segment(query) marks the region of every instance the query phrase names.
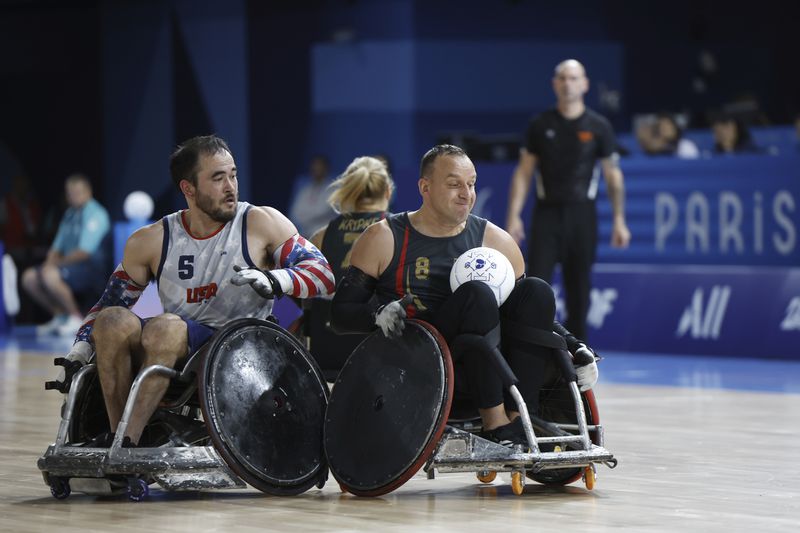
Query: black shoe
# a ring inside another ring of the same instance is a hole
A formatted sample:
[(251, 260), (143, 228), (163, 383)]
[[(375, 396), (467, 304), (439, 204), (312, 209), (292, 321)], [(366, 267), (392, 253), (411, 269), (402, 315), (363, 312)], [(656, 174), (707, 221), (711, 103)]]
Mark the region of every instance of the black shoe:
[(115, 437), (115, 433), (111, 432), (103, 432), (91, 439), (81, 444), (79, 444), (76, 446), (91, 448), (109, 448), (113, 442)]
[(137, 448), (138, 444), (132, 442), (129, 436), (125, 436), (122, 441), (121, 446), (123, 448)]
[(491, 430), (482, 431), (479, 435), (480, 437), (510, 448), (516, 445), (521, 445), (524, 449), (528, 449), (528, 440), (523, 427), (521, 418), (518, 417), (510, 423)]

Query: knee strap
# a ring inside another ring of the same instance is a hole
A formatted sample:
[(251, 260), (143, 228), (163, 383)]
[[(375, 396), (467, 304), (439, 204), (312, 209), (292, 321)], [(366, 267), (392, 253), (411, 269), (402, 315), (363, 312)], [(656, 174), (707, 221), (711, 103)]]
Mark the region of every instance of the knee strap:
[(502, 320), (502, 337), (513, 345), (517, 346), (526, 344), (568, 351), (566, 340), (555, 332), (533, 327), (516, 321), (508, 320)]
[(454, 337), (449, 344), (450, 349), (454, 359), (458, 359), (462, 353), (471, 350), (482, 352), (487, 354), (500, 346), (501, 336), (501, 329), (499, 324), (485, 334), (462, 333)]
[(511, 348), (523, 349), (533, 346), (554, 349), (555, 359), (562, 374), (567, 381), (573, 381), (577, 379), (569, 350), (565, 338), (555, 332), (533, 327), (512, 320), (503, 320), (502, 325), (502, 336), (509, 344)]

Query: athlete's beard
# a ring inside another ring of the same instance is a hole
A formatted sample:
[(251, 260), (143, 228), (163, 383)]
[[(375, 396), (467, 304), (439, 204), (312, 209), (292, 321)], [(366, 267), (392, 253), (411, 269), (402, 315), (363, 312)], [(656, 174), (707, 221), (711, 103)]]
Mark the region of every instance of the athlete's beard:
[[(236, 211), (236, 205), (229, 209), (223, 206), (218, 205), (214, 206), (214, 200), (209, 196), (203, 194), (198, 191), (196, 198), (196, 206), (213, 220), (220, 223), (226, 223), (234, 218)], [(238, 202), (238, 193), (226, 196), (222, 201), (224, 202), (231, 198)]]

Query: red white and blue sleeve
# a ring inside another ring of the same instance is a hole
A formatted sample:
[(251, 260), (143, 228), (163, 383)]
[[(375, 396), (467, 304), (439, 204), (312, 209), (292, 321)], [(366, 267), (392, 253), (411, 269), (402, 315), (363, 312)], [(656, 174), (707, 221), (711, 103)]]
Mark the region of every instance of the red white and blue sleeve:
[(298, 298), (307, 298), (332, 295), (335, 290), (335, 281), (333, 272), (328, 262), (320, 250), (310, 242), (298, 234), (295, 234), (276, 249), (273, 255), (274, 263), (281, 268), (271, 270), (269, 274), (277, 281), (283, 294)]
[(116, 306), (125, 307), (129, 309), (133, 307), (141, 295), (145, 287), (132, 280), (120, 263), (110, 277), (103, 294), (99, 300), (91, 309), (86, 317), (85, 322), (78, 331), (75, 342), (85, 341), (91, 343), (91, 335), (96, 317), (102, 309)]

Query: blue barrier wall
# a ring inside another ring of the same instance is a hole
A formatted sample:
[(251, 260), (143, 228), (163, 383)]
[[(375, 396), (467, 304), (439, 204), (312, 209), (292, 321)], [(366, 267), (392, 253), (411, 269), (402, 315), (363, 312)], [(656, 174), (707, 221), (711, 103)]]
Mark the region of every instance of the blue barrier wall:
[[(649, 265), (601, 263), (595, 265), (588, 321), (591, 343), (599, 349), (684, 354), (699, 354), (770, 358), (800, 358), (800, 268), (764, 267), (735, 267), (723, 265)], [(561, 286), (557, 282), (555, 289), (560, 300)]]

